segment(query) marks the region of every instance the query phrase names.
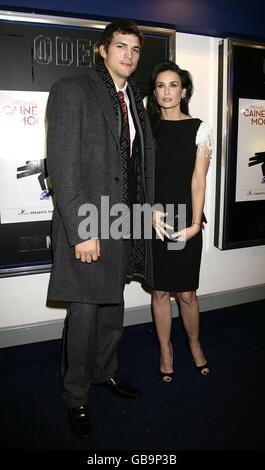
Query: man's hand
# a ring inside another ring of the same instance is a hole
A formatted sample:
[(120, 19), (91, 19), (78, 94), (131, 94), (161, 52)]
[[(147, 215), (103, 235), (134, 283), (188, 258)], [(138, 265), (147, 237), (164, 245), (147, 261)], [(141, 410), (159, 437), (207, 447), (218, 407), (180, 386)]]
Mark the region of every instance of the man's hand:
[(159, 238), (163, 241), (165, 236), (170, 239), (170, 235), (168, 234), (166, 229), (174, 229), (170, 225), (166, 224), (163, 219), (169, 214), (159, 211), (154, 210), (152, 213), (152, 224)]
[(75, 245), (75, 255), (76, 259), (81, 261), (82, 262), (90, 263), (93, 261), (97, 261), (100, 256), (100, 247), (99, 240), (97, 239), (90, 239)]

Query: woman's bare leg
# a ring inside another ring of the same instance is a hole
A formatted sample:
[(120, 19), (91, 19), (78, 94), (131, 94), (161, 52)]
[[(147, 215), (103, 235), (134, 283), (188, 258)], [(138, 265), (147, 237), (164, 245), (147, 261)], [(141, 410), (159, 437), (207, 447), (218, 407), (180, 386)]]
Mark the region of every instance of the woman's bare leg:
[[(207, 362), (201, 347), (199, 339), (199, 305), (196, 293), (195, 291), (191, 292), (178, 292), (177, 295), (180, 305), (180, 311), (188, 338), (189, 344), (190, 349), (196, 366), (199, 367), (203, 366)], [(205, 368), (201, 370), (201, 374), (205, 375), (209, 372), (209, 368)]]
[[(172, 321), (172, 307), (170, 299), (170, 294), (167, 292), (154, 290), (152, 294), (152, 304), (155, 323), (157, 333), (160, 345), (160, 368), (161, 372), (166, 373), (166, 372), (171, 373), (173, 372), (173, 353), (172, 346), (170, 341)], [(171, 381), (172, 379), (165, 381)]]

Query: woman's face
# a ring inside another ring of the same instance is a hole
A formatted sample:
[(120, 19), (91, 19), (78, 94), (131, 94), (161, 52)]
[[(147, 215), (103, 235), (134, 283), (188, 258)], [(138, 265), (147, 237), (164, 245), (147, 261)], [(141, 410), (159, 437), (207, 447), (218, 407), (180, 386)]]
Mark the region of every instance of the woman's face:
[(186, 90), (182, 88), (181, 80), (179, 75), (175, 72), (169, 70), (159, 73), (156, 79), (155, 85), (155, 89), (154, 93), (156, 97), (158, 103), (160, 107), (167, 109), (173, 108), (179, 106), (181, 99), (185, 94)]

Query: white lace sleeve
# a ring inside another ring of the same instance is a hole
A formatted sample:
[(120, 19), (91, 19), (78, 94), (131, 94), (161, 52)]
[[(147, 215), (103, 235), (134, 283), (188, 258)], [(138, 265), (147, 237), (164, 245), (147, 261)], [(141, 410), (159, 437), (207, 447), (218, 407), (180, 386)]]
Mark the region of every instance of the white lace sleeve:
[(199, 147), (200, 151), (203, 151), (205, 144), (207, 147), (208, 151), (208, 155), (210, 158), (212, 154), (213, 144), (213, 134), (212, 130), (210, 126), (204, 122), (201, 122), (196, 135), (196, 145)]

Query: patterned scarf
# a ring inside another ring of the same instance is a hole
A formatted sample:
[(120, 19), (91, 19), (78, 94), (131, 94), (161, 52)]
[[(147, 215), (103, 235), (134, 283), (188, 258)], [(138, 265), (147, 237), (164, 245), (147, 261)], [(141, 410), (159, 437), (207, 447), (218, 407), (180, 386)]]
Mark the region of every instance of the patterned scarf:
[[(104, 83), (110, 95), (117, 120), (118, 125), (121, 118), (121, 113), (120, 108), (119, 101), (115, 85), (111, 76), (103, 61), (99, 61), (96, 66), (96, 70), (99, 75)], [(121, 156), (122, 178), (122, 201), (125, 205), (129, 203), (128, 196), (128, 169), (127, 148), (126, 137), (123, 131), (123, 126), (121, 126), (120, 141)], [(135, 102), (143, 133), (144, 133), (144, 113), (145, 113), (141, 94), (139, 90), (130, 78), (128, 81), (133, 92), (133, 95)]]
[[(145, 276), (145, 242), (143, 238), (132, 240), (132, 245), (130, 261), (127, 274), (130, 278), (135, 275)], [(96, 70), (106, 87), (112, 100), (112, 102), (117, 121), (118, 128), (120, 128), (119, 124), (121, 121), (121, 114), (118, 96), (113, 80), (103, 61), (101, 61), (96, 65)], [(125, 133), (123, 131), (123, 126), (121, 126), (120, 139), (121, 158), (122, 178), (122, 203), (129, 204), (128, 183), (128, 161), (126, 137)], [(143, 99), (140, 91), (131, 78), (128, 80), (133, 96), (129, 98), (134, 100), (141, 127), (141, 130), (136, 129), (136, 132), (142, 132), (144, 137), (145, 131), (145, 110), (143, 104)], [(141, 166), (141, 161), (137, 160), (136, 163), (136, 181), (137, 185), (136, 198), (136, 203), (141, 204), (145, 203), (144, 199), (143, 178)]]

